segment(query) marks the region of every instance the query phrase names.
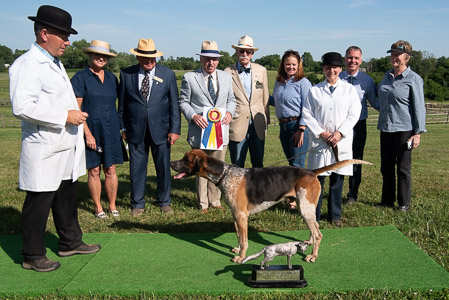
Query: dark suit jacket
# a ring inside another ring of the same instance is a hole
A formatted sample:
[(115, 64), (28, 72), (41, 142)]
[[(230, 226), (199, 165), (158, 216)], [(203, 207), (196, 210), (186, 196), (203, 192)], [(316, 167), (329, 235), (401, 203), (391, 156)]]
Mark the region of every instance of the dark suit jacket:
[(167, 142), (167, 137), (168, 133), (173, 133), (180, 134), (181, 130), (180, 121), (180, 112), (178, 102), (178, 91), (175, 73), (167, 67), (157, 64), (148, 103), (143, 98), (140, 92), (138, 79), (139, 65), (135, 65), (121, 70), (120, 74), (119, 95), (119, 115), (122, 129), (126, 129), (127, 142), (138, 144), (144, 141), (146, 127), (149, 127), (152, 139), (155, 144), (159, 145)]

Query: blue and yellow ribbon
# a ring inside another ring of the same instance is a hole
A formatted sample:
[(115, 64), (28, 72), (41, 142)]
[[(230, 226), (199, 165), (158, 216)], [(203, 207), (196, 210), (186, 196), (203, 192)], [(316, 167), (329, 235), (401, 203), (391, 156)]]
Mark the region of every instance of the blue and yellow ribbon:
[(222, 146), (223, 142), (221, 123), (221, 113), (219, 109), (215, 108), (211, 108), (207, 114), (208, 126), (204, 130), (204, 132), (202, 140), (202, 144), (205, 149), (218, 149)]

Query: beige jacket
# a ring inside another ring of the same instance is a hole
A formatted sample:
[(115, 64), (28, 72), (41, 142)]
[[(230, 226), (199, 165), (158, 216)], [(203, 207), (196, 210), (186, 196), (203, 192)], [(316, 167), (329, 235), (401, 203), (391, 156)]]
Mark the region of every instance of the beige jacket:
[(262, 140), (266, 138), (267, 126), (270, 120), (268, 105), (269, 94), (268, 87), (267, 70), (262, 66), (251, 62), (252, 88), (251, 99), (248, 99), (243, 84), (240, 79), (236, 64), (232, 65), (224, 70), (232, 75), (232, 85), (236, 102), (236, 109), (229, 130), (229, 139), (233, 141), (239, 142), (243, 140), (247, 133), (250, 118), (252, 118), (258, 138)]

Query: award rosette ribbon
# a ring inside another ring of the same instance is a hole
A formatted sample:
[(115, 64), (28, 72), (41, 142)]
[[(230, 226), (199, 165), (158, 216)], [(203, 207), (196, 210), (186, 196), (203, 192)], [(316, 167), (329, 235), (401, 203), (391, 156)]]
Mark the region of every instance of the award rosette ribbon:
[(223, 146), (223, 130), (221, 122), (223, 115), (219, 108), (209, 108), (205, 114), (208, 122), (208, 126), (204, 129), (203, 128), (201, 143), (201, 149), (214, 150), (222, 150)]

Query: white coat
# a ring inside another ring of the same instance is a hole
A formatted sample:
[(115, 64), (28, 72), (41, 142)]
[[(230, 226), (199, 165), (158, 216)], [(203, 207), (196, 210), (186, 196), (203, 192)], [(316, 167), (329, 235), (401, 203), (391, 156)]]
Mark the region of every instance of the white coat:
[[(352, 159), (353, 128), (359, 119), (361, 108), (360, 100), (356, 89), (350, 84), (339, 79), (335, 85), (336, 87), (335, 91), (331, 93), (326, 81), (319, 83), (311, 88), (304, 104), (303, 109), (302, 117), (310, 130), (309, 138), (310, 138), (307, 169), (315, 169), (332, 164), (336, 162), (331, 147), (327, 145), (319, 135), (324, 131), (333, 132), (338, 131), (343, 135), (338, 145), (338, 157), (340, 161), (348, 159)], [(352, 165), (331, 172), (343, 175), (352, 175)], [(320, 174), (326, 176), (330, 175), (330, 172)]]
[[(65, 169), (73, 163), (71, 174), (72, 181), (76, 181), (78, 177), (86, 173), (85, 155), (82, 125), (77, 126), (66, 123), (68, 111), (79, 109), (70, 81), (62, 64), (60, 68), (40, 51), (36, 46), (32, 45), (30, 50), (17, 59), (9, 69), (10, 83), (10, 97), (14, 116), (22, 120), (22, 142), (19, 172), (19, 189), (37, 192), (56, 191), (59, 187), (64, 175)], [(74, 161), (69, 161), (73, 156), (69, 155), (74, 152)]]

